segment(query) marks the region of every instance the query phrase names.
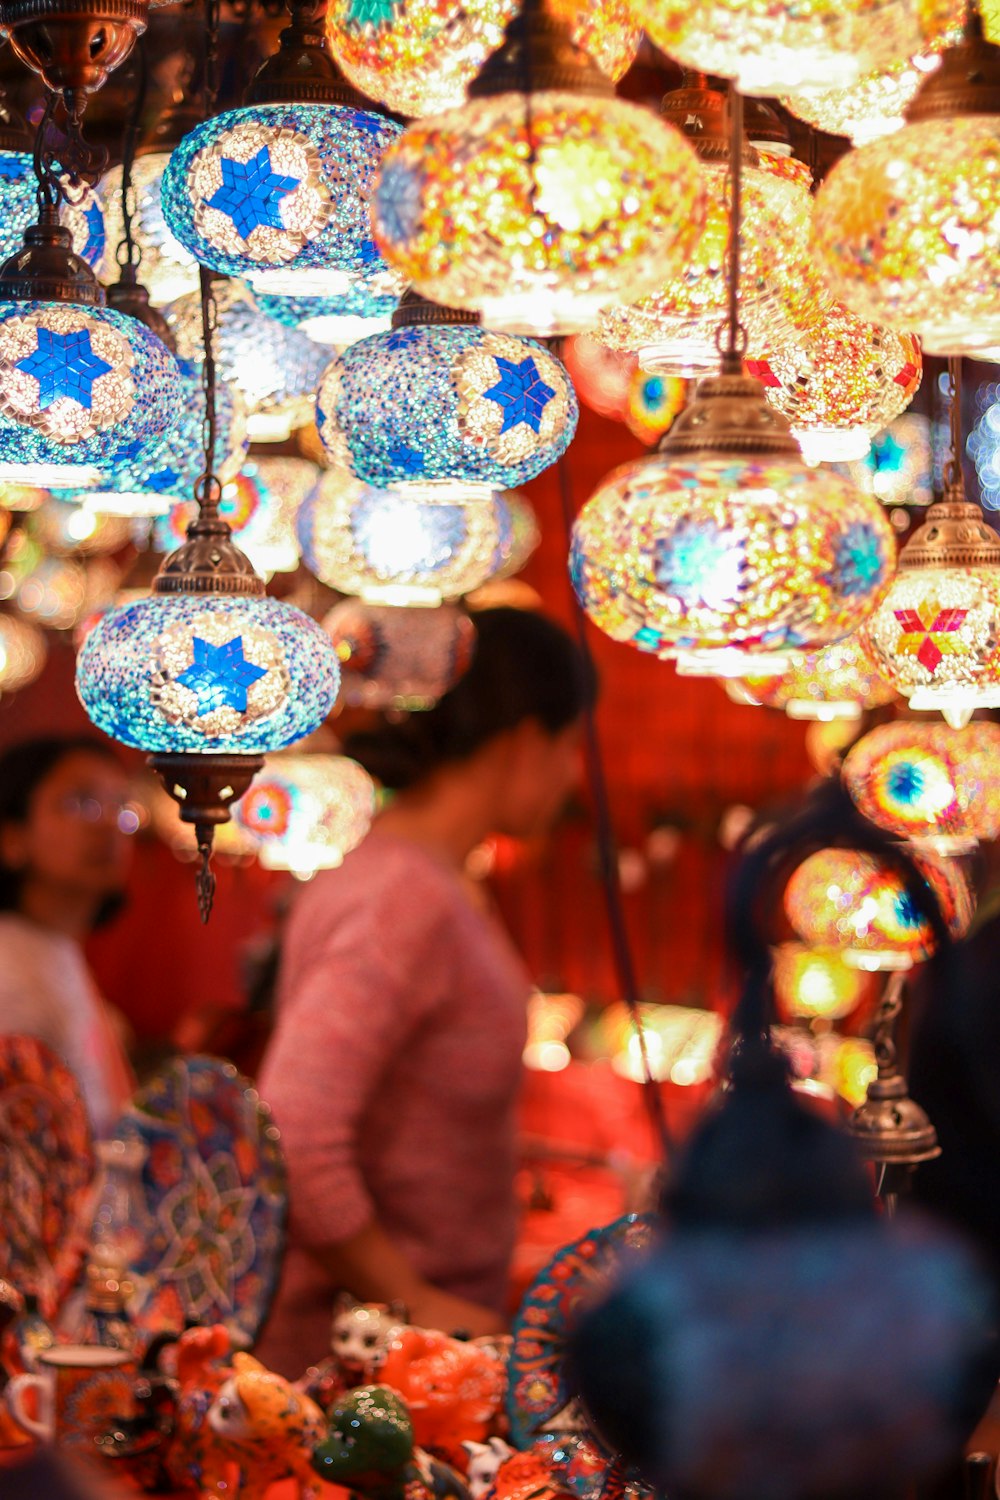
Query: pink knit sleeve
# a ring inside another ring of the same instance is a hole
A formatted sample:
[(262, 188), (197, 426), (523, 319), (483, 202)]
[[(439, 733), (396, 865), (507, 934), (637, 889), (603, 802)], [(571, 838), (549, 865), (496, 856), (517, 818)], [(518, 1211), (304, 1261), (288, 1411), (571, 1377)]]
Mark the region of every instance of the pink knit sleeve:
[(260, 1095), (271, 1107), (281, 1134), (288, 1170), (291, 1211), (298, 1243), (317, 1250), (348, 1238), (366, 1226), (374, 1211), (356, 1162), (358, 1125), (389, 1061), (446, 993), (449, 973), (448, 913), (440, 892), (413, 889), (412, 880), (392, 880), (368, 898), (337, 912), (337, 919), (325, 937), (321, 930), (327, 915), (307, 890), (299, 925), (307, 929), (301, 958), (282, 973), (282, 1007), (259, 1081)]

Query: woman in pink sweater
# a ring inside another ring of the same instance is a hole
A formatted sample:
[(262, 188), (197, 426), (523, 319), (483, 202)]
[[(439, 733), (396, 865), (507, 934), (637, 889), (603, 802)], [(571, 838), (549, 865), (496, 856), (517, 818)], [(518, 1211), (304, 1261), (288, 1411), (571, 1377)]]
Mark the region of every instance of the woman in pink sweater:
[(332, 1305), (341, 1288), (370, 1301), (401, 1300), (416, 1325), (480, 1335), (503, 1329), (507, 1269), (515, 1231), (515, 1113), (530, 982), (519, 958), (465, 875), (467, 856), (491, 833), (523, 837), (543, 831), (556, 817), (577, 777), (579, 721), (593, 683), (571, 637), (540, 614), (497, 608), (476, 615), (477, 649), (470, 670), (434, 708), (350, 741), (346, 749), (396, 794), (365, 841), (339, 869), (321, 874), (302, 890), (287, 927), (279, 976), (277, 1024), (258, 1083), (282, 1133), (290, 1180), (289, 1242), (281, 1284), (258, 1351), (267, 1365), (293, 1377), (328, 1352)]

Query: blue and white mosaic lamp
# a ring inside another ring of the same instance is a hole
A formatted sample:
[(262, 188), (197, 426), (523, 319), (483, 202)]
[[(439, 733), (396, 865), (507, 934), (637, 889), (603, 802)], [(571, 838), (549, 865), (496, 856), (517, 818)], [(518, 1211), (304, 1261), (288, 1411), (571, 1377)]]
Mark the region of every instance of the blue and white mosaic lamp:
[(577, 428), (578, 404), (570, 378), (563, 365), (538, 342), (482, 330), (475, 316), (443, 309), (408, 292), (394, 315), (392, 331), (359, 341), (328, 367), (317, 395), (317, 428), (332, 464), (348, 469), (368, 484), (417, 486), (421, 495), (446, 497), (449, 487), (459, 486), (465, 499), (477, 488), (481, 495), (527, 482), (552, 464), (565, 452)]

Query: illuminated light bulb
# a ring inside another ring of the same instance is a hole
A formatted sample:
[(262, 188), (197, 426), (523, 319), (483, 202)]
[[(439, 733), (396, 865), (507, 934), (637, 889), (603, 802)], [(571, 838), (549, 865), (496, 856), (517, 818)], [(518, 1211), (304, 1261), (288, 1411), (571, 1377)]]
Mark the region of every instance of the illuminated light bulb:
[(359, 599), (347, 599), (335, 607), (322, 623), (334, 644), (342, 670), (342, 697), (345, 704), (356, 707), (415, 710), (429, 708), (458, 681), (472, 660), (476, 638), (473, 623), (460, 607), (443, 604), (435, 608), (386, 606), (368, 603)]
[(777, 677), (746, 677), (740, 685), (749, 696), (742, 700), (783, 710), (791, 719), (831, 722), (836, 719), (858, 720), (864, 710), (892, 702), (896, 695), (892, 685), (882, 676), (863, 631), (857, 631), (817, 653), (792, 657), (786, 673)]
[(485, 324), (503, 331), (551, 334), (587, 330), (607, 302), (637, 300), (679, 269), (696, 242), (704, 214), (703, 188), (694, 153), (676, 130), (640, 107), (614, 97), (612, 83), (572, 44), (564, 24), (550, 15), (543, 0), (531, 0), (509, 24), (505, 39), (470, 87), (468, 105), (411, 125), (385, 155), (373, 199), (372, 220), (376, 241), (386, 258), (424, 295), (444, 305), (481, 313)]
[[(808, 945), (838, 951), (849, 965), (870, 971), (907, 969), (933, 954), (934, 940), (930, 925), (918, 910), (900, 874), (863, 851), (836, 848), (819, 851), (802, 862), (789, 878), (784, 897), (785, 912), (798, 937)], [(941, 864), (923, 855), (913, 859), (940, 906), (942, 916), (953, 937), (963, 937), (971, 922), (975, 905), (967, 881), (952, 863)]]
[(1000, 836), (1000, 725), (979, 721), (958, 732), (938, 723), (905, 721), (875, 727), (852, 747), (843, 762), (842, 779), (860, 812), (878, 826), (941, 855), (966, 853), (975, 848), (979, 840), (993, 840)]
[(768, 401), (787, 417), (809, 463), (842, 462), (864, 458), (870, 447), (870, 437), (902, 413), (911, 402), (920, 385), (923, 364), (917, 339), (859, 319), (842, 305), (834, 304), (815, 328), (775, 350), (767, 359), (748, 359), (746, 368), (763, 384)]
[[(465, 101), (466, 89), (485, 60), (502, 43), (505, 26), (517, 9), (515, 0), (442, 0), (431, 6), (420, 0), (401, 0), (390, 6), (369, 7), (354, 0), (334, 0), (327, 6), (326, 21), (330, 48), (347, 75), (364, 94), (407, 117), (425, 116), (458, 107)], [(612, 79), (620, 78), (635, 57), (641, 34), (624, 0), (594, 0), (583, 8), (567, 0), (558, 0), (554, 11), (572, 26), (574, 39)]]
[(925, 81), (908, 109), (905, 128), (848, 153), (832, 169), (815, 196), (814, 243), (822, 271), (835, 295), (862, 317), (918, 334), (926, 353), (985, 353), (1000, 342), (1000, 243), (994, 229), (1000, 209), (1000, 49), (984, 41), (973, 18), (963, 43), (944, 52), (940, 68)]
[(747, 5), (746, 0), (638, 0), (636, 14), (657, 46), (684, 65), (711, 74), (734, 78), (743, 93), (776, 96), (804, 88), (848, 87), (873, 69), (920, 52), (930, 31), (928, 18), (944, 11), (953, 21), (962, 19), (960, 0), (947, 0), (933, 8), (916, 0), (770, 0), (765, 4)]
[(370, 828), (377, 806), (376, 786), (366, 771), (354, 761), (341, 755), (290, 753), (271, 757), (248, 791), (236, 805), (234, 821), (251, 842), (260, 861), (268, 869), (290, 871), (301, 878), (341, 864), (347, 854), (361, 843)]
[(866, 982), (857, 969), (847, 964), (840, 953), (809, 948), (797, 943), (784, 943), (773, 949), (775, 994), (779, 1005), (786, 1014), (792, 1017), (831, 1022), (846, 1017), (861, 1003), (866, 991)]

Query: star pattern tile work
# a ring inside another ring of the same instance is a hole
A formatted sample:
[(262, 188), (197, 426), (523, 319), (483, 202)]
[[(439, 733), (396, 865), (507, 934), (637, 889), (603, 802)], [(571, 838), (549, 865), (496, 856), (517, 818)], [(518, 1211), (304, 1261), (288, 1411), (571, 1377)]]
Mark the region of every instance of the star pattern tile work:
[(231, 219), (238, 233), (246, 240), (257, 227), (263, 226), (280, 229), (285, 227), (280, 214), (280, 201), (300, 186), (300, 179), (272, 171), (268, 147), (262, 146), (255, 156), (243, 163), (224, 156), (220, 160), (223, 181), (206, 203)]
[(533, 358), (529, 356), (518, 363), (498, 355), (495, 360), (500, 378), (494, 386), (483, 392), (484, 399), (492, 400), (502, 408), (503, 414), (501, 433), (525, 422), (537, 435), (545, 408), (555, 395), (555, 391), (543, 381)]
[(384, 24), (391, 25), (396, 17), (396, 0), (351, 0), (345, 19), (351, 26), (359, 28), (369, 25), (378, 28)]
[(238, 636), (218, 646), (197, 637), (193, 638), (193, 663), (175, 679), (179, 684), (192, 690), (198, 698), (199, 714), (207, 714), (227, 706), (241, 713), (247, 711), (247, 689), (267, 674), (265, 669), (249, 661), (244, 657), (242, 637)]
[(100, 377), (111, 372), (112, 366), (93, 352), (89, 329), (83, 329), (63, 334), (38, 326), (36, 349), (15, 363), (14, 368), (34, 377), (39, 383), (39, 409), (45, 410), (60, 398), (69, 398), (88, 410), (92, 409), (92, 387)]

